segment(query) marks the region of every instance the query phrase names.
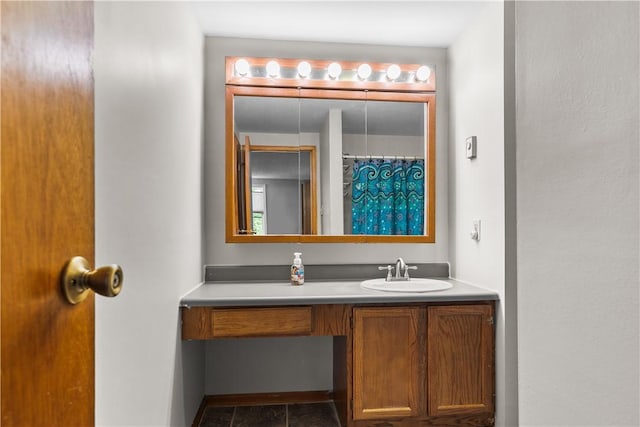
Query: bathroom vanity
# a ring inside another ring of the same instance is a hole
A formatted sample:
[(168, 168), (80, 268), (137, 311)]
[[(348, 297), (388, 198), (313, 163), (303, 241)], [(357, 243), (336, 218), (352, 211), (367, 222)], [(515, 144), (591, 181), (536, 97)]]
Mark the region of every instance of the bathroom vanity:
[[(450, 289), (436, 292), (406, 293), (387, 292), (363, 289), (359, 280), (347, 279), (309, 281), (301, 286), (291, 286), (288, 282), (250, 280), (233, 282), (219, 281), (203, 284), (181, 300), (182, 340), (295, 336), (333, 336), (333, 390), (286, 394), (288, 399), (308, 400), (322, 396), (333, 401), (342, 426), (358, 427), (407, 426), (489, 426), (494, 424), (494, 318), (497, 293), (444, 278), (454, 286)], [(244, 403), (268, 403), (279, 394), (244, 396)], [(209, 396), (202, 403), (226, 400), (224, 396)]]

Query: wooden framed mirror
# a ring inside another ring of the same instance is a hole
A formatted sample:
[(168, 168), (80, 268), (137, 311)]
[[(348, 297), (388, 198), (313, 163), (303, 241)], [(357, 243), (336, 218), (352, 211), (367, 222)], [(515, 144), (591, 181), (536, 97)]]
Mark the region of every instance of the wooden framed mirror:
[[(419, 77), (420, 65), (367, 64), (370, 69), (365, 78), (357, 75), (362, 63), (340, 62), (341, 74), (329, 78), (330, 61), (307, 61), (309, 73), (304, 78), (299, 69), (300, 60), (226, 57), (226, 197), (226, 241), (242, 243), (275, 242), (375, 242), (384, 243), (435, 242), (435, 77), (432, 72)], [(266, 66), (271, 61), (278, 61), (277, 71)], [(391, 78), (389, 72), (394, 66), (397, 77)]]

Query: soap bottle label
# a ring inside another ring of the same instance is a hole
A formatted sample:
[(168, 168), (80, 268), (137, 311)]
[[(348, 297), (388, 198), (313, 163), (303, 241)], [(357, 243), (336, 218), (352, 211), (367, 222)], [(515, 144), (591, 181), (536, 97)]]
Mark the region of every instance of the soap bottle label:
[(292, 265), (291, 268), (291, 284), (294, 285), (300, 285), (304, 284), (304, 268), (305, 267), (301, 266)]

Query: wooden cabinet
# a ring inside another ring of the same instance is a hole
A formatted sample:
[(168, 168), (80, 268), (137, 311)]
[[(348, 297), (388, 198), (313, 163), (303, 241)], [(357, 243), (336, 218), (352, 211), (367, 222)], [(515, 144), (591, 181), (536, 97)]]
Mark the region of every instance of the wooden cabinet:
[(474, 303), (418, 303), (402, 305), (353, 306), (345, 304), (271, 307), (182, 307), (182, 339), (211, 339), (231, 337), (302, 336), (333, 335), (333, 391), (324, 391), (331, 395), (343, 427), (492, 426), (494, 422), (494, 301), (482, 301)]
[(494, 356), (493, 307), (489, 305), (470, 305), (466, 306), (450, 306), (428, 307), (428, 330), (427, 337), (428, 359), (428, 391), (429, 415), (486, 413), (492, 413), (494, 409)]
[(352, 417), (354, 426), (374, 426), (453, 425), (493, 425), (494, 397), (494, 359), (493, 304), (384, 307), (357, 307), (353, 309), (353, 406)]
[(353, 419), (371, 419), (416, 416), (420, 411), (420, 392), (422, 375), (420, 325), (424, 310), (416, 307), (376, 308), (354, 308), (353, 355)]

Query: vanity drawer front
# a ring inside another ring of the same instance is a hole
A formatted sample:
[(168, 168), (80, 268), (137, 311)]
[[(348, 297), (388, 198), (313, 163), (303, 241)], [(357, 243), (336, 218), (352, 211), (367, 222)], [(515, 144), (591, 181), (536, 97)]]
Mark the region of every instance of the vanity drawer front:
[(312, 327), (312, 307), (266, 308), (234, 309), (213, 309), (213, 331), (215, 337), (267, 336), (272, 335), (306, 335), (311, 333)]
[(313, 316), (312, 306), (297, 307), (242, 308), (214, 308), (200, 307), (183, 310), (183, 339), (205, 339), (231, 337), (282, 336), (289, 335), (308, 335), (312, 334)]

